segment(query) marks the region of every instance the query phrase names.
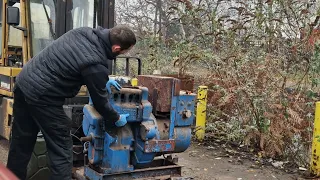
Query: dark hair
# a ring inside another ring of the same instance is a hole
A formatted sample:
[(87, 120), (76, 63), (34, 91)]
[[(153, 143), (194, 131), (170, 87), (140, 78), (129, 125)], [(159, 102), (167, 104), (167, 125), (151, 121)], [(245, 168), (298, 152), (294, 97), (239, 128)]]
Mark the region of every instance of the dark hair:
[(134, 32), (126, 26), (122, 25), (118, 25), (112, 28), (111, 27), (110, 34), (110, 40), (112, 45), (119, 45), (123, 51), (124, 50), (125, 50), (136, 44), (136, 38)]

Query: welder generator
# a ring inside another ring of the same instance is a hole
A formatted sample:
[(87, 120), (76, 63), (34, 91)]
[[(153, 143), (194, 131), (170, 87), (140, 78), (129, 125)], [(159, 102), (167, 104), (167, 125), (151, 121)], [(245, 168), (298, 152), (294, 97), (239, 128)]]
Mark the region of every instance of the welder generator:
[(84, 145), (85, 159), (84, 167), (78, 168), (76, 171), (77, 178), (97, 180), (112, 179), (177, 179), (182, 178), (181, 169), (182, 167), (177, 164), (178, 158), (172, 154), (183, 152), (188, 148), (191, 142), (192, 131), (191, 128), (194, 122), (195, 116), (194, 117), (196, 99), (196, 95), (190, 91), (180, 90), (181, 83), (179, 79), (171, 77), (156, 75), (138, 75), (137, 78), (128, 78), (128, 76), (113, 76), (109, 78), (115, 80), (124, 87), (119, 91), (112, 89), (112, 93), (109, 94), (109, 101), (114, 109), (120, 114), (129, 114), (126, 125), (120, 128), (115, 127), (102, 117), (96, 110), (92, 103), (86, 104), (83, 109), (83, 114), (82, 129), (85, 136), (80, 138)]

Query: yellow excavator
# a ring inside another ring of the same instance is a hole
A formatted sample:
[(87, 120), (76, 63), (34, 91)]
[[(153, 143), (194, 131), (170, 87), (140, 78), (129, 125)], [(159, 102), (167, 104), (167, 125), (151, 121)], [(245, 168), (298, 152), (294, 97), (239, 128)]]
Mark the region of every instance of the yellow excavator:
[[(83, 26), (92, 27), (101, 26), (105, 28), (110, 28), (114, 26), (114, 0), (0, 0), (0, 15), (1, 13), (0, 34), (1, 46), (0, 53), (0, 136), (10, 140), (11, 125), (14, 120), (13, 113), (13, 89), (16, 77), (19, 73), (24, 64), (43, 49), (54, 40), (58, 38), (69, 30)], [(40, 133), (28, 168), (28, 179), (45, 179), (49, 172), (46, 159), (46, 149), (44, 140)], [(67, 99), (64, 108), (68, 116), (73, 120), (75, 129), (81, 125), (83, 105), (88, 102), (88, 95), (84, 86), (75, 98)], [(74, 161), (83, 160), (82, 155), (77, 156), (82, 149), (82, 145), (74, 143)]]

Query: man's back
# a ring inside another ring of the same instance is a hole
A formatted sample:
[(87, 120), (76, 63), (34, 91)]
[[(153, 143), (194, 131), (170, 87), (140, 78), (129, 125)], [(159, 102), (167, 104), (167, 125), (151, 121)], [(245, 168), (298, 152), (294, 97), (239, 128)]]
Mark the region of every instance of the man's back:
[(111, 58), (111, 52), (108, 52), (110, 45), (108, 30), (100, 28), (96, 29), (85, 27), (69, 31), (51, 44), (43, 50), (25, 65), (17, 78), (17, 84), (19, 87), (28, 98), (29, 103), (42, 104), (62, 105), (65, 98), (74, 97), (78, 92), (82, 84), (81, 70), (86, 67), (95, 64), (101, 64), (107, 67), (107, 60)]

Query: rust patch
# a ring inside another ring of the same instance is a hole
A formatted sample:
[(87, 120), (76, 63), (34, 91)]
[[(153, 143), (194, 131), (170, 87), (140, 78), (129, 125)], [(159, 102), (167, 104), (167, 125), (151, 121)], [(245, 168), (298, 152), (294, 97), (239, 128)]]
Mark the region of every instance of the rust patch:
[(173, 77), (179, 79), (180, 79), (181, 83), (179, 84), (181, 85), (180, 89), (183, 90), (190, 91), (194, 91), (194, 76), (189, 75), (185, 75), (171, 74), (167, 74), (163, 76)]
[(145, 144), (144, 151), (144, 152), (148, 153), (155, 152), (167, 152), (174, 151), (175, 145), (175, 141), (173, 140), (151, 140), (153, 141), (148, 141), (147, 140), (148, 144)]
[[(138, 78), (139, 86), (143, 86), (148, 88), (148, 94), (149, 92), (148, 99), (151, 104), (156, 104), (155, 108), (157, 112), (170, 112), (171, 108), (172, 93), (173, 94), (177, 92), (173, 92), (173, 87), (175, 87), (174, 91), (180, 91), (180, 81), (179, 80), (172, 77), (159, 76), (149, 75), (140, 75), (136, 78)], [(154, 100), (153, 91), (153, 89), (158, 89), (157, 93), (156, 100)], [(177, 94), (179, 95), (180, 92)]]
[(174, 79), (174, 96), (179, 96), (180, 94), (180, 80), (178, 79)]

